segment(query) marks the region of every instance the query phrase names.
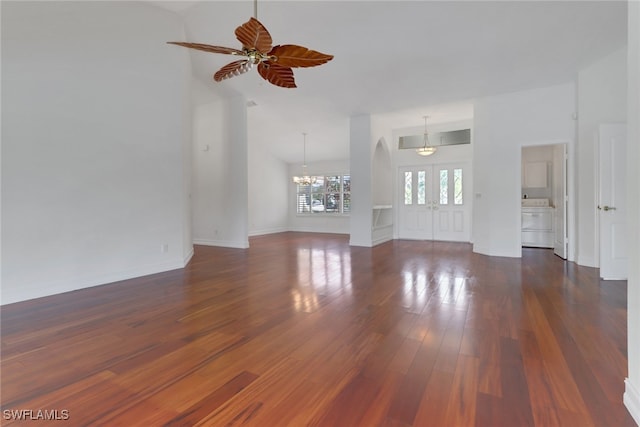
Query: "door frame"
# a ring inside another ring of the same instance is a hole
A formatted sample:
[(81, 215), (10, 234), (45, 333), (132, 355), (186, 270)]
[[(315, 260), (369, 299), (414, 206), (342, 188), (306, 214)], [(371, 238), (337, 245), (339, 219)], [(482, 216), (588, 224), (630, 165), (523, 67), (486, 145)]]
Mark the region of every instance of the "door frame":
[[(571, 141), (567, 140), (548, 140), (531, 143), (524, 143), (520, 144), (519, 164), (520, 176), (522, 176), (522, 149), (526, 147), (535, 147), (546, 146), (565, 145), (567, 158), (566, 165), (566, 188), (565, 192), (568, 198), (566, 206), (566, 211), (567, 224), (566, 222), (567, 248), (566, 261), (576, 262), (577, 239), (576, 238), (577, 229), (576, 196), (576, 169), (575, 165), (577, 156), (575, 144)], [(522, 239), (521, 232), (519, 231), (516, 237), (520, 247), (522, 248)], [(521, 230), (521, 210), (518, 208), (518, 222)], [(522, 199), (519, 193), (517, 198)], [(516, 202), (520, 205), (520, 199)]]

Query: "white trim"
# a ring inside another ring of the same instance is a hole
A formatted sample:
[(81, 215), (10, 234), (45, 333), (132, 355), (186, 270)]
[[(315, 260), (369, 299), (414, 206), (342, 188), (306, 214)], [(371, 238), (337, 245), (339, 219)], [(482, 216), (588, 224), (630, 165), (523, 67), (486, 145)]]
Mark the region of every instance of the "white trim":
[(183, 260), (183, 267), (185, 267), (190, 261), (194, 255), (194, 249), (192, 245), (189, 251), (188, 251)]
[(626, 407), (633, 418), (638, 425), (640, 425), (640, 393), (638, 392), (638, 388), (634, 387), (629, 378), (625, 378), (625, 391), (623, 397), (623, 401)]
[(312, 217), (325, 218), (348, 218), (350, 217), (350, 213), (316, 213), (308, 212), (306, 213), (296, 213), (295, 216), (301, 218), (308, 218)]
[(250, 237), (255, 236), (265, 235), (272, 234), (280, 233), (289, 231), (287, 227), (276, 227), (274, 228), (267, 228), (250, 231), (249, 235)]
[(182, 260), (175, 260), (161, 263), (144, 265), (140, 267), (122, 271), (93, 276), (88, 276), (82, 277), (76, 280), (65, 279), (57, 280), (47, 283), (37, 283), (21, 287), (17, 295), (8, 294), (7, 290), (2, 292), (2, 305), (48, 296), (99, 286), (121, 281), (183, 268)]
[(293, 227), (286, 231), (294, 232), (313, 233), (336, 234), (348, 235), (351, 234), (347, 231), (337, 231), (334, 229), (321, 229), (317, 227), (307, 226), (301, 227)]
[(594, 257), (586, 257), (578, 255), (577, 264), (581, 266), (591, 267), (595, 268), (598, 268), (595, 261)]
[(375, 246), (379, 245), (386, 242), (394, 240), (392, 236), (386, 235), (373, 240), (372, 243), (372, 247)]
[(192, 244), (199, 245), (222, 247), (245, 249), (249, 247), (249, 240), (243, 241), (233, 241), (221, 240), (199, 239), (194, 239)]
[(372, 241), (371, 240), (363, 241), (354, 241), (352, 238), (349, 243), (349, 246), (366, 247), (372, 247), (374, 246)]
[(475, 244), (474, 242), (472, 249), (473, 252), (485, 255), (489, 255), (490, 256), (489, 248), (487, 245), (483, 245)]

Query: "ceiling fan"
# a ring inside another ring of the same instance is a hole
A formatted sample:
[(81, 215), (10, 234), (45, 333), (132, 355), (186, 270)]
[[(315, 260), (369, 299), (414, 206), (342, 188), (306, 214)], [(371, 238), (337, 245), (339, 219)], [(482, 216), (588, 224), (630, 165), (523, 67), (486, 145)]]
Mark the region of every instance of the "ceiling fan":
[(301, 67), (311, 67), (321, 65), (331, 60), (333, 56), (309, 49), (305, 47), (291, 44), (272, 46), (272, 38), (266, 28), (254, 16), (248, 21), (235, 29), (236, 38), (242, 43), (242, 50), (231, 48), (198, 43), (178, 42), (167, 42), (169, 43), (193, 49), (214, 53), (228, 54), (243, 57), (243, 59), (229, 63), (214, 74), (214, 80), (218, 82), (247, 72), (256, 64), (259, 75), (269, 82), (279, 87), (292, 88), (296, 87), (292, 68)]

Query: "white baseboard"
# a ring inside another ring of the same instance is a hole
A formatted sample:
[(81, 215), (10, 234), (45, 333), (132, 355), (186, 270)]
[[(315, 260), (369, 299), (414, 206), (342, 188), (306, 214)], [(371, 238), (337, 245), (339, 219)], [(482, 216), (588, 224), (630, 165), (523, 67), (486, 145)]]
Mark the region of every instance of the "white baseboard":
[(636, 423), (640, 426), (640, 394), (639, 389), (634, 386), (631, 382), (629, 378), (625, 378), (625, 391), (623, 397), (623, 401), (626, 407)]
[(187, 265), (190, 261), (192, 258), (194, 254), (194, 250), (193, 245), (185, 256), (183, 262), (183, 267)]
[(372, 246), (376, 246), (389, 241), (393, 240), (393, 237), (391, 236), (384, 236), (373, 240), (372, 242)]
[(350, 239), (349, 244), (349, 246), (364, 247), (373, 247), (373, 241), (369, 239), (359, 241), (357, 240)]
[(333, 228), (326, 228), (318, 227), (309, 226), (305, 227), (293, 227), (285, 231), (297, 232), (312, 233), (340, 234), (350, 234), (350, 231), (341, 230)]
[(578, 256), (577, 258), (577, 262), (576, 263), (581, 266), (591, 267), (593, 268), (597, 268), (599, 267), (595, 261), (595, 258), (593, 257)]
[(485, 255), (491, 255), (488, 246), (473, 244), (472, 252)]
[(193, 239), (193, 244), (200, 245), (221, 247), (236, 248), (241, 249), (245, 249), (249, 247), (249, 243), (248, 240), (244, 241), (232, 241), (222, 240), (200, 239)]
[(275, 228), (258, 229), (249, 232), (249, 237), (258, 236), (272, 234), (280, 233), (289, 231), (287, 227), (277, 227)]

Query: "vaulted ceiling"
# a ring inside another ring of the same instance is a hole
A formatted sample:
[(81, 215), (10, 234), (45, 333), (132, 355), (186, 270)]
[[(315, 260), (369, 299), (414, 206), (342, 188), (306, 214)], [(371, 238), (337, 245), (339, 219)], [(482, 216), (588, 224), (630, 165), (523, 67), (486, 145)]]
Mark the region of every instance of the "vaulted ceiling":
[[(310, 160), (348, 158), (349, 116), (370, 113), (378, 114), (389, 113), (395, 128), (421, 126), (423, 114), (433, 116), (432, 123), (469, 118), (469, 104), (477, 97), (555, 84), (575, 80), (579, 69), (624, 45), (626, 41), (626, 1), (496, 1), (408, 1), (259, 1), (258, 18), (270, 31), (275, 44), (299, 44), (335, 56), (334, 60), (320, 67), (294, 70), (298, 89), (285, 89), (273, 86), (260, 78), (255, 71), (218, 83), (212, 82), (213, 73), (235, 58), (192, 50), (191, 55), (198, 101), (241, 94), (258, 105), (249, 109), (250, 138), (257, 138), (277, 156), (287, 162), (300, 162), (301, 132), (308, 132), (308, 154)], [(151, 2), (180, 14), (185, 19), (186, 41), (240, 48), (233, 31), (253, 15), (253, 1), (187, 1), (183, 2)]]

